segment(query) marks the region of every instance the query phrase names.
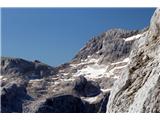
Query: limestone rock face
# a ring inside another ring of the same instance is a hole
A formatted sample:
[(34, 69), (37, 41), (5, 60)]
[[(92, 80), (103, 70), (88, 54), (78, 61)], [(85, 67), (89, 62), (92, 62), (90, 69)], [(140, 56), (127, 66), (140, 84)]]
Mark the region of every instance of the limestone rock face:
[(133, 48), (130, 55), (130, 61), (127, 66), (120, 78), (120, 79), (115, 82), (113, 87), (111, 91), (111, 95), (107, 106), (107, 112), (160, 112), (160, 9), (157, 9), (152, 17), (150, 24), (149, 30), (134, 43)]

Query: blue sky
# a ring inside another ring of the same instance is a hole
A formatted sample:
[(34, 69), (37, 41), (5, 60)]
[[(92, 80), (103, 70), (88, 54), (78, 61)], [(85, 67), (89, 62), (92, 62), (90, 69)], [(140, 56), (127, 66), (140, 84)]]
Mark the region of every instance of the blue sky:
[(37, 9), (31, 8), (3, 8), (1, 11), (2, 22), (1, 26), (2, 30), (2, 56), (18, 57), (23, 58), (29, 60), (33, 60), (37, 59), (50, 65), (55, 66), (66, 62), (72, 59), (77, 52), (82, 48), (89, 39), (100, 34), (105, 31), (112, 28), (135, 29), (142, 29), (148, 25), (151, 17), (155, 9), (156, 8), (35, 8)]

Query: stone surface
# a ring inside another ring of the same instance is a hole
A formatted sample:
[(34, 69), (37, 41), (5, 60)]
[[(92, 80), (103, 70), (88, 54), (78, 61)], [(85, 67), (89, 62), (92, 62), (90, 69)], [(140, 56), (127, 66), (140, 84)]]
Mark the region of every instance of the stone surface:
[(137, 41), (136, 41), (133, 49), (130, 56), (130, 62), (127, 67), (120, 79), (116, 81), (112, 89), (111, 94), (108, 105), (107, 106), (107, 112), (156, 112), (160, 112), (160, 96), (159, 98), (160, 88), (159, 84), (160, 82), (160, 33), (160, 10), (158, 9), (157, 9), (152, 17), (149, 29), (146, 34)]

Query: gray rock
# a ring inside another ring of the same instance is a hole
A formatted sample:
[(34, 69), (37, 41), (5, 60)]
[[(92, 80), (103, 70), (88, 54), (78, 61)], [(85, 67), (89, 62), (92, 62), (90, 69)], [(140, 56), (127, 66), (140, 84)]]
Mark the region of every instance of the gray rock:
[(149, 28), (145, 35), (143, 36), (138, 40), (134, 43), (134, 47), (130, 55), (130, 62), (121, 77), (121, 79), (116, 81), (113, 86), (107, 107), (107, 112), (138, 112), (160, 112), (160, 99), (159, 95), (160, 91), (159, 87), (160, 87), (159, 83), (160, 81), (160, 33), (160, 10), (158, 9), (157, 9), (154, 14), (151, 20), (151, 23)]
[(112, 62), (123, 57), (125, 57), (129, 55), (133, 41), (129, 42), (124, 42), (123, 38), (126, 38), (137, 34), (141, 32), (141, 31), (136, 30), (134, 31), (118, 29), (112, 29), (105, 32), (103, 34), (93, 38), (77, 53), (73, 60), (75, 63), (75, 61), (79, 62), (82, 59), (86, 59), (88, 56), (95, 55), (97, 51), (98, 52), (98, 56), (104, 56), (104, 60), (102, 62), (108, 61), (112, 61)]

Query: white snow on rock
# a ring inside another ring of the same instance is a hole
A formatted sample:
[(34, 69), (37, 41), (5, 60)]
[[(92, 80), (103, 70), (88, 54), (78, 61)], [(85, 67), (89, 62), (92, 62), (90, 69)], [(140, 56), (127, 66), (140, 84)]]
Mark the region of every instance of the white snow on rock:
[[(87, 66), (83, 68), (82, 69), (77, 71), (78, 72), (74, 74), (74, 76), (78, 76), (83, 75), (88, 78), (97, 78), (102, 77), (102, 74), (103, 76), (107, 69), (107, 66), (97, 64), (97, 63), (94, 64), (89, 65), (85, 65)], [(95, 60), (92, 59), (91, 61), (94, 61), (95, 62), (95, 61)], [(98, 61), (96, 59), (96, 61), (96, 62)]]
[(96, 97), (92, 97), (84, 98), (82, 99), (90, 103), (94, 103), (96, 100), (97, 102), (98, 96), (94, 96)]
[[(107, 78), (111, 77), (115, 79), (117, 79), (120, 77), (116, 75), (115, 75), (114, 71), (120, 69), (122, 69), (128, 65), (123, 65), (115, 67), (108, 71), (108, 66), (106, 65), (102, 65), (98, 64), (99, 59), (93, 59), (93, 58), (84, 63), (80, 63), (85, 65), (86, 66), (76, 72), (73, 76), (76, 77), (82, 75), (86, 77), (87, 78), (92, 79), (96, 79), (104, 77), (109, 77)], [(113, 63), (110, 65), (114, 65), (122, 63), (127, 63), (129, 60), (129, 58), (125, 58), (125, 59), (119, 62)]]
[(110, 92), (112, 90), (110, 89), (101, 89), (101, 90), (103, 93)]
[(61, 79), (61, 81), (74, 81), (76, 79), (71, 78), (69, 79)]
[(32, 79), (28, 82), (30, 83), (35, 82), (40, 82), (44, 80), (42, 79)]
[(143, 34), (139, 34), (126, 38), (123, 39), (127, 42), (128, 41), (132, 41), (140, 38)]
[(4, 77), (0, 75), (0, 79), (2, 79)]
[(3, 80), (4, 81), (8, 79), (6, 78), (5, 77), (0, 75), (0, 80)]
[(78, 64), (70, 64), (71, 67), (76, 67), (81, 65), (92, 64), (98, 63), (99, 59), (91, 58), (91, 56), (88, 56), (87, 59), (80, 60), (82, 61)]
[(57, 85), (61, 83), (56, 81), (55, 80), (54, 85)]
[(124, 60), (117, 62), (110, 64), (113, 65), (117, 65), (117, 64), (129, 62), (130, 58), (129, 60), (129, 57), (125, 58)]

